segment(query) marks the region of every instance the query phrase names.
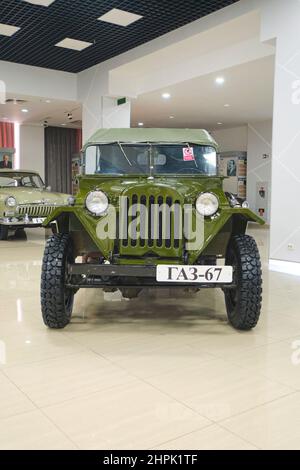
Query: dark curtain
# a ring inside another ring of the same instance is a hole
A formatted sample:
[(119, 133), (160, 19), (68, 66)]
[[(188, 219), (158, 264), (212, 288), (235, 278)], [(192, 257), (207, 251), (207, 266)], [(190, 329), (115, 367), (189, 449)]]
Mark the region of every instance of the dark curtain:
[(55, 127), (49, 127), (45, 129), (45, 177), (47, 186), (51, 186), (53, 191), (67, 193), (71, 194), (72, 190), (72, 155), (76, 153), (77, 141), (77, 134), (76, 129), (66, 129)]

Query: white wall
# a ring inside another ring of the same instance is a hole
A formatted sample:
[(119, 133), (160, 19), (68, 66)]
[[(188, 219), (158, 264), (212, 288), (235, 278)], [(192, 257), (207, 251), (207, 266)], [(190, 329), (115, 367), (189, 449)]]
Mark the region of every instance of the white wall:
[(3, 61), (0, 61), (0, 80), (4, 82), (6, 86), (6, 92), (20, 95), (37, 96), (47, 98), (68, 100), (77, 101), (77, 75), (75, 74), (36, 67), (20, 64)]
[(211, 134), (219, 145), (219, 152), (236, 151), (247, 151), (248, 131), (247, 126), (241, 126), (239, 127), (231, 128), (227, 129), (223, 129), (215, 130), (210, 132)]
[(300, 212), (298, 208), (298, 202), (300, 198), (300, 160), (299, 156), (300, 138), (300, 62), (299, 58), (300, 42), (299, 28), (300, 8), (300, 2), (296, 0), (285, 2), (281, 0), (272, 0), (272, 2), (266, 0), (262, 3), (263, 7), (262, 16), (262, 38), (269, 41), (276, 38), (277, 49), (276, 54), (273, 125), (272, 188), (271, 205), (271, 229), (270, 258), (275, 260), (296, 262), (300, 263)]
[(103, 97), (103, 104), (102, 127), (105, 128), (130, 128), (131, 107), (131, 103), (129, 98), (125, 104), (119, 105), (117, 103), (117, 98)]
[[(254, 210), (256, 205), (256, 188), (257, 182), (267, 182), (269, 189), (269, 196), (268, 205), (267, 222), (270, 222), (271, 187), (272, 154), (272, 120), (256, 123), (248, 123), (248, 159), (247, 172), (248, 170), (247, 179), (247, 199), (252, 210)], [(268, 154), (268, 158), (264, 157)]]
[(135, 96), (173, 85), (181, 82), (229, 68), (274, 54), (274, 47), (268, 44), (261, 43), (259, 35), (260, 23), (259, 13), (255, 11), (248, 14), (223, 23), (215, 27), (200, 32), (189, 38), (177, 36), (177, 41), (168, 46), (162, 41), (160, 50), (147, 55), (111, 71), (110, 76), (110, 93), (121, 88), (130, 96)]
[(44, 180), (45, 172), (45, 166), (44, 162), (45, 158), (44, 141), (44, 128), (40, 126), (33, 126), (22, 125), (20, 128), (20, 169), (26, 169), (33, 170), (37, 171)]
[(124, 105), (118, 106), (116, 97), (110, 97), (108, 88), (109, 72), (107, 68), (101, 65), (89, 69), (79, 74), (78, 85), (78, 97), (83, 104), (82, 118), (83, 144), (87, 141), (98, 128), (122, 128), (130, 127), (130, 116), (131, 104), (129, 99)]
[[(269, 183), (269, 194), (268, 209), (269, 207), (267, 222), (270, 222), (271, 186), (272, 148), (272, 120), (261, 122), (249, 123), (248, 126), (244, 126), (226, 129), (213, 130), (211, 133), (219, 145), (219, 152), (238, 151), (246, 151), (248, 156), (247, 193), (247, 199), (252, 210), (255, 210), (256, 202), (256, 188), (257, 182), (265, 182)], [(269, 158), (264, 158), (264, 155), (269, 155)]]

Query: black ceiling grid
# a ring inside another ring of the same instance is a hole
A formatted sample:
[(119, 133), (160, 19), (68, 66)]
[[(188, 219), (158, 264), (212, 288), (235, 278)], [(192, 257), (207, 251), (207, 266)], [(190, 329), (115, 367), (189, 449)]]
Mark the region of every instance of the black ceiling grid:
[[(239, 0), (104, 0), (57, 0), (48, 7), (34, 5), (22, 0), (0, 0), (0, 23), (9, 24), (22, 28), (11, 37), (0, 36), (0, 60), (13, 62), (75, 73), (79, 72), (152, 40), (189, 23), (234, 3)], [(101, 16), (114, 8), (119, 9), (142, 15), (142, 19), (126, 27), (115, 25), (96, 20)], [(67, 37), (79, 40), (90, 42), (95, 44), (80, 52), (56, 47), (54, 45)]]

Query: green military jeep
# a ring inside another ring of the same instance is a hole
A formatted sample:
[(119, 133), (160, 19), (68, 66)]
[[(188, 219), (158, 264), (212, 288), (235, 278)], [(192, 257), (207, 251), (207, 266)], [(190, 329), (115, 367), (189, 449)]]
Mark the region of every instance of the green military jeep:
[(79, 178), (79, 190), (72, 205), (57, 208), (45, 222), (45, 226), (53, 227), (53, 236), (47, 241), (42, 268), (41, 295), (42, 313), (45, 324), (51, 328), (63, 328), (71, 321), (74, 297), (79, 288), (101, 288), (108, 292), (121, 291), (125, 298), (136, 298), (143, 288), (221, 288), (224, 292), (229, 322), (237, 329), (249, 330), (256, 326), (260, 315), (262, 295), (262, 273), (259, 253), (255, 240), (246, 234), (248, 220), (263, 224), (263, 220), (249, 210), (247, 202), (243, 203), (222, 189), (223, 178), (217, 176), (217, 145), (207, 131), (200, 130), (158, 129), (102, 129), (95, 133), (83, 148), (83, 173)]

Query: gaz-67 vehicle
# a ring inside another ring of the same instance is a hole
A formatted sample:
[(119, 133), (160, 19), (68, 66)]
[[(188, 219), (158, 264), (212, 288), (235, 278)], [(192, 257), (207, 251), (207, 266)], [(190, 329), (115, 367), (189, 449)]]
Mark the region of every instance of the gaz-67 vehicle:
[(232, 195), (224, 192), (222, 188), (223, 178), (217, 176), (217, 144), (205, 130), (151, 129), (102, 129), (95, 133), (83, 149), (83, 173), (79, 178), (79, 190), (71, 206), (57, 208), (46, 221), (45, 226), (55, 225), (55, 234), (47, 241), (42, 268), (41, 295), (42, 313), (45, 324), (51, 328), (63, 328), (70, 322), (75, 294), (81, 288), (102, 288), (107, 292), (113, 292), (119, 289), (126, 298), (137, 297), (143, 288), (177, 287), (194, 288), (221, 288), (224, 292), (229, 322), (237, 329), (249, 330), (257, 324), (261, 310), (262, 278), (260, 257), (256, 243), (252, 237), (246, 235), (247, 223), (251, 221), (263, 224), (263, 220), (249, 210), (247, 202), (242, 204)]
[(68, 202), (69, 195), (57, 193), (51, 193), (49, 188), (47, 189), (38, 173), (32, 171), (14, 170), (9, 170), (0, 170), (0, 240), (6, 240), (10, 230), (17, 231), (27, 228), (40, 227), (56, 206), (65, 206)]

